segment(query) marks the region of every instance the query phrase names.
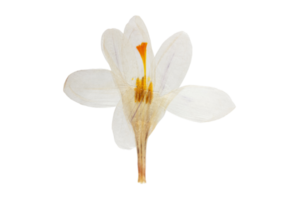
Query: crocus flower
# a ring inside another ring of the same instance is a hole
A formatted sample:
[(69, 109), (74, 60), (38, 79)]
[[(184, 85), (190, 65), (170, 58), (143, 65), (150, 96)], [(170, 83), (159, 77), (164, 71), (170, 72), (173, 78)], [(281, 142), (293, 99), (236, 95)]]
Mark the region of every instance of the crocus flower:
[(173, 35), (164, 42), (154, 57), (148, 32), (145, 25), (140, 17), (134, 16), (125, 27), (124, 33), (116, 29), (108, 29), (103, 33), (101, 43), (102, 51), (106, 59), (110, 66), (111, 71), (104, 69), (83, 70), (72, 73), (67, 79), (64, 86), (64, 91), (68, 97), (77, 102), (84, 105), (94, 107), (107, 107), (116, 106), (113, 118), (112, 127), (115, 141), (120, 148), (126, 149), (137, 148), (138, 160), (138, 182), (142, 183), (146, 182), (145, 175), (146, 152), (147, 140), (155, 128), (157, 124), (163, 117), (166, 110), (180, 117), (197, 122), (206, 122), (215, 120), (224, 116), (233, 110), (235, 106), (229, 96), (224, 92), (214, 88), (199, 86), (185, 86), (179, 88), (187, 72), (191, 61), (192, 51), (192, 46), (189, 38), (187, 34), (183, 32), (179, 32)]

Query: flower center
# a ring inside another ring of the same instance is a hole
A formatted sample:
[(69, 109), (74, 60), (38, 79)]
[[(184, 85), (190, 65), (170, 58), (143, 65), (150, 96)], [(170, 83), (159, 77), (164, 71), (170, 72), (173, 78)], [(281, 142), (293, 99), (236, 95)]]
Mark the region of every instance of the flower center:
[(143, 102), (148, 103), (150, 104), (153, 98), (153, 86), (152, 82), (147, 86), (146, 66), (146, 53), (147, 43), (144, 42), (137, 46), (136, 47), (139, 52), (143, 62), (144, 68), (144, 75), (141, 79), (139, 78), (136, 79), (135, 98), (135, 102)]

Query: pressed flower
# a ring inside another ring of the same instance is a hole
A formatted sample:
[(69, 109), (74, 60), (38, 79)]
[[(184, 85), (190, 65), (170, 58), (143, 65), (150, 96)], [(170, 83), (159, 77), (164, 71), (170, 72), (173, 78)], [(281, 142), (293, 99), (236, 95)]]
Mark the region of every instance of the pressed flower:
[(189, 38), (187, 34), (183, 32), (178, 32), (166, 40), (162, 45), (154, 57), (148, 32), (145, 25), (140, 17), (134, 16), (125, 27), (124, 33), (116, 29), (108, 29), (103, 33), (101, 45), (103, 54), (110, 66), (111, 71), (103, 69), (83, 70), (72, 73), (67, 79), (64, 86), (64, 91), (68, 97), (77, 102), (84, 105), (94, 107), (107, 107), (116, 106), (113, 118), (112, 127), (115, 141), (120, 148), (127, 149), (137, 148), (138, 160), (138, 182), (142, 183), (146, 182), (145, 174), (146, 164), (146, 152), (147, 140), (150, 135), (167, 110), (176, 115), (183, 118), (198, 122), (204, 122), (216, 120), (224, 116), (233, 110), (235, 106), (229, 96), (224, 92), (214, 88), (199, 86), (187, 86), (179, 88), (185, 76), (191, 62), (192, 50), (192, 46)]

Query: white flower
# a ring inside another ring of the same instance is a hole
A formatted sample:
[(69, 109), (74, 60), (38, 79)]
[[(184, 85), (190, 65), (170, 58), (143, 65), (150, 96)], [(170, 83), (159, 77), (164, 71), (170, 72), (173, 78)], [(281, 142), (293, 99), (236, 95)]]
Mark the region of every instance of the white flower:
[(197, 86), (187, 86), (179, 88), (187, 72), (191, 61), (192, 51), (192, 46), (189, 38), (187, 34), (183, 32), (176, 33), (164, 42), (154, 58), (149, 36), (145, 25), (140, 17), (134, 16), (125, 27), (124, 33), (116, 29), (112, 29), (106, 30), (102, 36), (102, 50), (105, 57), (110, 66), (111, 71), (103, 69), (93, 70), (83, 70), (72, 73), (67, 79), (64, 87), (64, 91), (68, 97), (77, 102), (84, 105), (94, 107), (107, 107), (116, 106), (112, 125), (115, 141), (119, 147), (126, 149), (137, 147), (139, 177), (138, 182), (142, 183), (145, 182), (145, 160), (147, 139), (163, 116), (166, 110), (174, 114), (183, 118), (198, 122), (205, 122), (215, 120), (224, 116), (233, 110), (235, 106), (228, 95), (222, 91), (214, 88)]

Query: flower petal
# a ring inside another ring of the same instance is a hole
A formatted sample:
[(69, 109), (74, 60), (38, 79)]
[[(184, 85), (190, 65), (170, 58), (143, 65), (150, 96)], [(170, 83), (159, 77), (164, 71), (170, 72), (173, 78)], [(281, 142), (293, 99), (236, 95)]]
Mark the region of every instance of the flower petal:
[(76, 102), (87, 106), (94, 107), (109, 107), (116, 106), (120, 99), (120, 93), (113, 80), (111, 72), (108, 70), (100, 69), (94, 70), (85, 70), (77, 71), (69, 75), (65, 83), (64, 87), (64, 91), (68, 97)]
[(155, 62), (157, 65), (155, 76), (155, 84), (154, 90), (160, 93), (160, 95), (164, 95), (178, 88), (182, 82), (186, 74), (190, 64), (192, 55), (192, 46), (189, 38), (187, 34), (183, 32), (180, 32), (175, 34), (168, 39), (163, 43), (155, 57)]
[(131, 149), (135, 147), (136, 146), (135, 139), (135, 135), (132, 126), (128, 121), (125, 116), (123, 109), (123, 106), (122, 101), (120, 101), (117, 106), (114, 113), (112, 126), (114, 137), (116, 143), (120, 148), (127, 149)]
[(135, 55), (138, 61), (139, 71), (143, 73), (144, 69), (143, 62), (139, 53), (136, 47), (142, 43), (147, 43), (146, 56), (146, 66), (147, 76), (152, 76), (152, 72), (151, 67), (154, 57), (154, 56), (149, 35), (146, 27), (142, 19), (138, 16), (133, 16), (127, 24), (124, 31), (124, 37), (128, 39), (133, 47), (135, 48)]
[(214, 88), (197, 86), (186, 86), (181, 88), (173, 92), (178, 92), (177, 96), (172, 100), (167, 109), (170, 112), (180, 117), (190, 120), (198, 122), (206, 122), (215, 120), (221, 118), (231, 112), (235, 107), (235, 106), (230, 97), (224, 92), (220, 90)]
[(108, 29), (103, 33), (101, 41), (101, 45), (102, 51), (104, 55), (112, 70), (113, 71), (119, 70), (121, 72), (123, 71), (122, 67), (121, 54), (121, 50), (123, 34), (120, 30), (114, 29)]

